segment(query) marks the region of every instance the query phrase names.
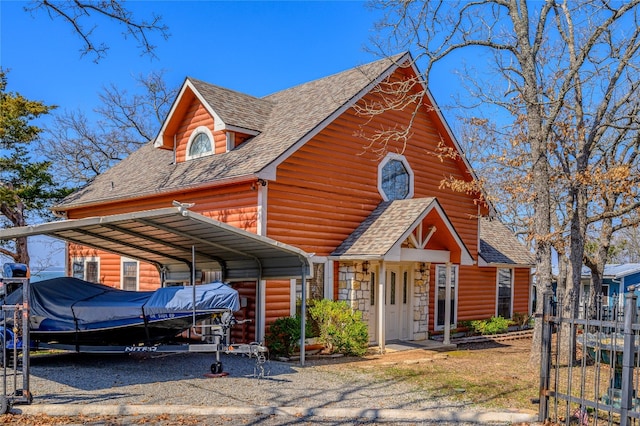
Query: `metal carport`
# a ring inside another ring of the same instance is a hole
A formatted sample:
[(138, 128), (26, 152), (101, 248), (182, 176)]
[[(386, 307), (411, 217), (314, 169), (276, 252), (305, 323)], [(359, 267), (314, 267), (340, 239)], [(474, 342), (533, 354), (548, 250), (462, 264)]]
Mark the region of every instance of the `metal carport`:
[[(194, 272), (194, 265), (218, 264), (224, 280), (256, 280), (307, 277), (310, 272), (309, 255), (301, 250), (266, 237), (251, 233), (191, 211), (177, 202), (174, 207), (105, 216), (65, 220), (30, 226), (0, 230), (0, 240), (39, 235), (44, 235), (155, 264), (162, 275), (174, 271)], [(260, 310), (264, 306), (258, 290), (256, 304)], [(262, 324), (256, 323), (256, 329), (261, 330)], [(258, 323), (259, 315), (255, 315)]]

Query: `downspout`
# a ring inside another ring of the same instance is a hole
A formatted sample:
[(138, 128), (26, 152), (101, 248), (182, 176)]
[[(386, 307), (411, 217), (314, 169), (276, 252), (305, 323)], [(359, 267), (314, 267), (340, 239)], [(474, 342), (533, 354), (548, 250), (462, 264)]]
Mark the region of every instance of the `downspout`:
[(263, 301), (262, 284), (262, 265), (258, 257), (254, 257), (258, 270), (256, 285), (256, 301), (255, 324), (255, 338), (259, 341), (263, 341), (265, 329), (264, 328), (263, 319), (265, 316), (266, 305)]

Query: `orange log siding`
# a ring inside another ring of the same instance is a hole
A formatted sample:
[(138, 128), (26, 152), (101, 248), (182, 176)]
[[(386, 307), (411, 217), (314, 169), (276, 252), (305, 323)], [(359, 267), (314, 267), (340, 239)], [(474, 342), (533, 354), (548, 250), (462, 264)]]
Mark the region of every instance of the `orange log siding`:
[[(204, 126), (208, 128), (214, 136), (214, 144), (217, 145), (218, 139), (225, 137), (223, 132), (219, 131), (214, 133), (214, 119), (200, 102), (195, 97), (191, 102), (175, 133), (176, 149), (176, 162), (182, 162), (186, 160), (186, 151), (189, 140), (194, 130), (200, 126)], [(215, 152), (225, 152), (216, 150)]]
[[(371, 135), (382, 126), (393, 126), (409, 122), (412, 111), (388, 111), (368, 122), (352, 108), (348, 110), (308, 142), (278, 167), (276, 181), (269, 184), (269, 198), (267, 232), (270, 237), (319, 255), (328, 255), (367, 217), (382, 200), (377, 188), (379, 155), (366, 147), (370, 142), (359, 134)], [(478, 213), (475, 197), (440, 188), (440, 182), (449, 175), (461, 179), (469, 179), (469, 175), (462, 172), (458, 159), (436, 157), (438, 145), (442, 138), (427, 112), (421, 110), (412, 129), (412, 137), (406, 146), (396, 141), (390, 141), (385, 152), (403, 152), (413, 171), (415, 178), (414, 198), (436, 196), (474, 258), (477, 253), (478, 223), (476, 218)], [(373, 102), (378, 99), (374, 93), (364, 97), (364, 102)]]
[(266, 293), (266, 324), (270, 324), (278, 318), (290, 316), (290, 302), (291, 298), (290, 285), (290, 280), (271, 280), (267, 282)]

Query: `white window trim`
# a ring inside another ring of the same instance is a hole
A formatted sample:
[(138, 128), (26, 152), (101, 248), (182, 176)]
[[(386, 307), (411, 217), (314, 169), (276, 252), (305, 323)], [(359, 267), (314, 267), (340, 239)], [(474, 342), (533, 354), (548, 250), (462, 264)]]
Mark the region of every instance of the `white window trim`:
[[(226, 131), (226, 152), (228, 152), (232, 151), (235, 147), (235, 132)], [(213, 139), (212, 142), (213, 144)]]
[(378, 177), (377, 182), (378, 190), (384, 201), (390, 201), (387, 195), (384, 191), (382, 187), (382, 181), (383, 169), (386, 164), (392, 160), (396, 160), (402, 162), (409, 175), (409, 188), (408, 193), (405, 199), (409, 199), (413, 198), (414, 192), (414, 174), (411, 167), (408, 162), (404, 155), (399, 154), (395, 153), (388, 153), (382, 161), (378, 165)]
[(499, 288), (499, 271), (502, 269), (507, 269), (511, 271), (510, 276), (511, 280), (510, 287), (510, 308), (511, 318), (506, 318), (509, 319), (513, 318), (514, 312), (513, 308), (514, 298), (515, 276), (515, 272), (514, 268), (508, 268), (502, 267), (500, 268), (496, 268), (496, 288), (495, 307), (495, 311), (494, 316), (497, 317), (498, 315)]
[(140, 279), (140, 263), (138, 260), (124, 257), (121, 257), (120, 274), (120, 288), (124, 290), (124, 263), (127, 262), (131, 262), (136, 263), (136, 287), (135, 291), (139, 291)]
[[(454, 309), (452, 321), (452, 325), (455, 326), (457, 324), (458, 304), (458, 296), (459, 272), (458, 265), (451, 265), (451, 270), (455, 277), (454, 284), (454, 291), (452, 295), (455, 301), (454, 305)], [(435, 300), (434, 309), (434, 330), (439, 331), (444, 329), (444, 325), (437, 325), (438, 313), (438, 269), (441, 268), (445, 268), (446, 270), (446, 265), (436, 265), (435, 274), (435, 286), (434, 302)]]
[(100, 270), (101, 266), (100, 257), (94, 256), (90, 256), (88, 257), (73, 257), (72, 259), (71, 274), (73, 277), (74, 273), (73, 268), (73, 264), (77, 262), (83, 262), (83, 280), (88, 281), (87, 276), (87, 262), (97, 262), (97, 276), (98, 282), (100, 279)]
[[(191, 134), (187, 143), (185, 155), (187, 160), (195, 159), (214, 154), (215, 150), (215, 143), (212, 132), (205, 126), (198, 126)], [(189, 155), (191, 145), (195, 138), (199, 133), (203, 133), (207, 135), (211, 143), (211, 150), (212, 151), (193, 156)]]

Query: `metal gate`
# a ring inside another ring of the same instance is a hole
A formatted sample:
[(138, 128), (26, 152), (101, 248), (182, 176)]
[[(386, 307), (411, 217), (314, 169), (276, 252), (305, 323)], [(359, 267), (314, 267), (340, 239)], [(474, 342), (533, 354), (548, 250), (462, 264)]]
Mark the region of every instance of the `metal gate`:
[(640, 387), (640, 359), (639, 355), (640, 327), (638, 323), (637, 298), (632, 287), (622, 298), (601, 296), (591, 304), (587, 300), (578, 306), (579, 318), (564, 317), (561, 311), (562, 299), (554, 300), (553, 293), (549, 292), (544, 297), (541, 364), (540, 373), (540, 394), (539, 421), (552, 421), (557, 424), (606, 425), (640, 425), (640, 399), (637, 391)]
[(29, 289), (30, 281), (28, 277), (22, 278), (7, 277), (7, 269), (5, 265), (5, 276), (2, 281), (2, 297), (13, 289), (23, 288), (23, 300), (21, 304), (9, 305), (2, 303), (0, 315), (0, 345), (1, 349), (0, 358), (2, 373), (2, 393), (0, 397), (0, 414), (6, 414), (14, 404), (31, 404), (33, 397), (29, 388), (30, 367), (29, 308)]

